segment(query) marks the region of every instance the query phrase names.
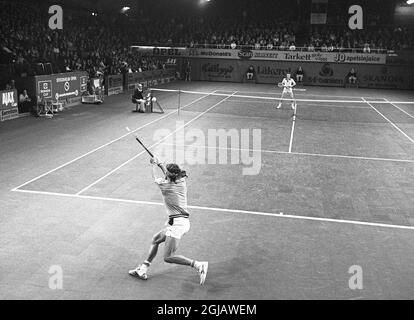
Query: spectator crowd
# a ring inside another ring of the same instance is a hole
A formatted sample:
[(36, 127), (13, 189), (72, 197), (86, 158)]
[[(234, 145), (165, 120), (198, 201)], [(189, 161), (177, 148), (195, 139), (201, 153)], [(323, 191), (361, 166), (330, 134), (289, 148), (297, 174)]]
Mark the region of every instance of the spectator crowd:
[(19, 75), (33, 68), (33, 64), (50, 62), (54, 73), (76, 70), (84, 70), (92, 74), (99, 72), (110, 74), (116, 74), (128, 72), (151, 70), (165, 68), (165, 63), (152, 57), (143, 55), (129, 48), (132, 33), (125, 32), (128, 28), (123, 21), (119, 22), (118, 17), (109, 20), (104, 16), (91, 16), (90, 13), (65, 10), (63, 28), (62, 30), (51, 30), (48, 26), (49, 17), (47, 8), (40, 8), (27, 4), (17, 3), (3, 0), (0, 4), (0, 46), (2, 63), (13, 63), (15, 73)]
[(155, 10), (149, 11), (141, 10), (134, 18), (119, 14), (93, 14), (85, 10), (65, 10), (62, 30), (49, 30), (47, 8), (24, 2), (7, 1), (1, 0), (0, 5), (0, 59), (2, 64), (13, 62), (14, 72), (20, 75), (33, 69), (34, 64), (49, 62), (54, 73), (75, 70), (85, 70), (92, 74), (99, 72), (107, 74), (116, 74), (165, 68), (165, 64), (162, 60), (140, 54), (129, 46), (134, 44), (147, 45), (185, 45), (190, 47), (239, 48), (246, 46), (253, 49), (283, 50), (330, 51), (353, 50), (363, 52), (377, 52), (382, 49), (398, 49), (410, 46), (414, 43), (413, 34), (408, 28), (372, 25), (362, 30), (351, 31), (343, 23), (337, 24), (339, 20), (331, 21), (329, 26), (313, 26), (305, 34), (300, 28), (300, 21), (289, 16), (279, 17), (257, 17), (250, 11), (240, 11), (240, 16), (188, 15), (163, 15)]
[(341, 27), (335, 26), (326, 26), (320, 27), (316, 26), (312, 28), (309, 41), (304, 44), (304, 50), (311, 51), (344, 51), (348, 50), (367, 53), (376, 52), (380, 52), (385, 53), (389, 51), (393, 51), (406, 48), (413, 45), (414, 41), (412, 34), (407, 27), (368, 27), (361, 30), (352, 31), (348, 28)]

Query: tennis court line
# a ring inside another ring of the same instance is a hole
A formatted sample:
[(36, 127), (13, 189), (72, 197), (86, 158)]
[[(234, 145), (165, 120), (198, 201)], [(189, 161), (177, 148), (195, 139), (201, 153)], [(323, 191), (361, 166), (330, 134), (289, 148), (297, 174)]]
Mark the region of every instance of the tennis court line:
[(396, 105), (396, 104), (393, 103), (388, 101), (387, 99), (383, 98), (384, 100), (392, 105), (404, 113), (410, 117), (414, 119), (414, 116), (409, 113)]
[[(179, 147), (200, 148), (210, 149), (225, 150), (245, 151), (250, 152), (257, 152), (266, 153), (295, 155), (306, 156), (322, 157), (351, 159), (360, 160), (367, 160), (378, 161), (393, 162), (414, 163), (414, 160), (406, 159), (384, 158), (371, 157), (342, 155), (328, 154), (309, 153), (303, 152), (293, 152), (272, 150), (260, 149), (233, 148), (231, 147), (227, 148), (221, 147), (211, 147), (203, 145), (179, 145)], [(169, 143), (162, 143), (161, 145), (171, 146), (173, 147), (177, 147), (177, 145)]]
[(370, 109), (370, 107), (364, 106), (350, 106), (340, 105), (322, 104), (324, 105), (308, 103), (300, 106), (309, 107), (307, 106), (324, 107), (340, 108), (357, 109)]
[(295, 107), (293, 112), (292, 123), (290, 138), (289, 147), (289, 151), (287, 152), (291, 153), (292, 152), (293, 142), (294, 132), (295, 128), (296, 116), (297, 109), (298, 107), (295, 101)]
[(414, 144), (414, 140), (410, 137), (402, 130), (391, 121), (384, 115), (374, 107), (371, 103), (367, 101), (362, 97), (360, 98), (369, 105), (379, 114), (386, 120), (401, 133)]
[[(398, 229), (414, 230), (414, 226), (410, 226), (387, 224), (362, 221), (314, 217), (286, 214), (281, 212), (277, 213), (266, 212), (245, 210), (221, 208), (201, 206), (192, 205), (188, 205), (189, 209), (229, 213), (237, 213), (260, 216), (264, 216), (282, 218), (323, 222), (337, 223), (341, 224), (360, 225), (365, 226)], [(12, 191), (24, 193), (53, 196), (70, 198), (94, 200), (111, 202), (126, 203), (144, 205), (164, 206), (164, 202), (146, 201), (114, 198), (108, 197), (93, 196), (61, 193), (18, 189)]]
[(414, 160), (404, 159), (383, 158), (371, 157), (357, 156), (337, 155), (319, 154), (315, 153), (297, 152), (292, 152), (292, 154), (297, 155), (311, 156), (320, 157), (341, 158), (350, 159), (365, 160), (380, 161), (397, 162), (414, 163)]
[[(34, 178), (14, 188), (13, 190), (18, 189), (39, 179), (64, 167), (65, 167), (95, 152), (124, 138), (131, 134), (136, 132), (150, 125), (170, 116), (171, 115), (178, 112), (178, 110), (173, 111), (165, 115), (155, 119), (123, 135), (104, 144), (96, 148), (69, 161)], [(191, 105), (206, 97), (214, 93), (218, 90), (216, 90), (202, 97), (200, 97), (182, 107), (182, 109)]]
[[(214, 108), (223, 102), (231, 97), (233, 95), (230, 95), (216, 103), (212, 106), (207, 109), (181, 126), (177, 128), (167, 135), (150, 146), (148, 148), (149, 150), (156, 146), (166, 139), (174, 134), (178, 131), (184, 128), (202, 116), (206, 113)], [(106, 178), (138, 157), (146, 152), (145, 150), (144, 150), (115, 168), (100, 178), (96, 180), (76, 193), (76, 195), (79, 195), (86, 191), (90, 188)], [(237, 91), (236, 90), (233, 94), (237, 93)]]

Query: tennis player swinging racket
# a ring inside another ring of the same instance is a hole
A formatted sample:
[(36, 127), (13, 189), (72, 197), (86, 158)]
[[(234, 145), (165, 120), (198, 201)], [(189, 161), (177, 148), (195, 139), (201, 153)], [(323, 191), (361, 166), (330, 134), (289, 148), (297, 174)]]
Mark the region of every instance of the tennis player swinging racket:
[[(147, 280), (147, 271), (156, 255), (160, 244), (165, 242), (164, 257), (164, 261), (168, 263), (190, 266), (194, 268), (199, 273), (201, 286), (205, 281), (208, 268), (208, 262), (201, 262), (176, 254), (179, 242), (183, 235), (187, 233), (190, 229), (189, 214), (187, 208), (187, 188), (186, 181), (187, 175), (185, 171), (181, 170), (177, 164), (166, 164), (161, 163), (153, 156), (150, 161), (152, 168), (153, 179), (160, 189), (162, 194), (169, 218), (165, 225), (166, 227), (153, 236), (147, 259), (135, 269), (129, 271), (130, 275), (139, 278), (143, 280)], [(164, 177), (156, 177), (157, 165), (163, 171)]]
[(292, 103), (292, 109), (296, 109), (296, 101), (293, 92), (293, 87), (296, 86), (296, 82), (291, 78), (291, 74), (287, 73), (285, 78), (283, 79), (281, 83), (278, 83), (278, 87), (283, 88), (283, 89), (279, 104), (278, 103), (277, 109), (281, 108), (283, 99), (286, 94), (287, 94), (291, 97)]

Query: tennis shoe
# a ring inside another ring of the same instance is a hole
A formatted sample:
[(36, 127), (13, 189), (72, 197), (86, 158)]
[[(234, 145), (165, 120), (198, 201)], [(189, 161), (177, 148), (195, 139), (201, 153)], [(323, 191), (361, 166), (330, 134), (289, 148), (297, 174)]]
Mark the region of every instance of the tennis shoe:
[(131, 270), (128, 272), (130, 276), (136, 277), (142, 280), (147, 280), (148, 278), (146, 271), (145, 271), (140, 268), (142, 266), (140, 266), (135, 269)]
[(200, 262), (200, 266), (198, 270), (198, 271), (200, 278), (200, 285), (203, 285), (205, 281), (207, 275), (208, 267), (208, 262)]
[(277, 109), (280, 109), (282, 105), (280, 104), (278, 104)]

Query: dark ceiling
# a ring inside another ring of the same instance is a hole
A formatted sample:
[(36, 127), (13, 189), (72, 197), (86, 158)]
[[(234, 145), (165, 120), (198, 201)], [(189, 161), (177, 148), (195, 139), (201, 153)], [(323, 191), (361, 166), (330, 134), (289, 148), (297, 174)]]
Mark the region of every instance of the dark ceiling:
[[(159, 8), (168, 7), (172, 5), (179, 7), (198, 8), (201, 0), (15, 0), (13, 1), (37, 2), (46, 5), (59, 4), (63, 6), (74, 8), (83, 8), (87, 9), (108, 11), (112, 12), (126, 6), (136, 9), (142, 7), (155, 7)], [(227, 0), (212, 0), (208, 6), (218, 9), (226, 7), (241, 8), (249, 8), (257, 6), (266, 8), (268, 3), (270, 8), (276, 6), (282, 10), (285, 7), (297, 6), (299, 7), (309, 5), (313, 0)], [(357, 0), (353, 1), (349, 0), (329, 0), (330, 4), (335, 3), (339, 3), (343, 4), (349, 2), (354, 2), (359, 4), (368, 3), (376, 3), (380, 5), (393, 2), (394, 3), (405, 2), (405, 0)]]

